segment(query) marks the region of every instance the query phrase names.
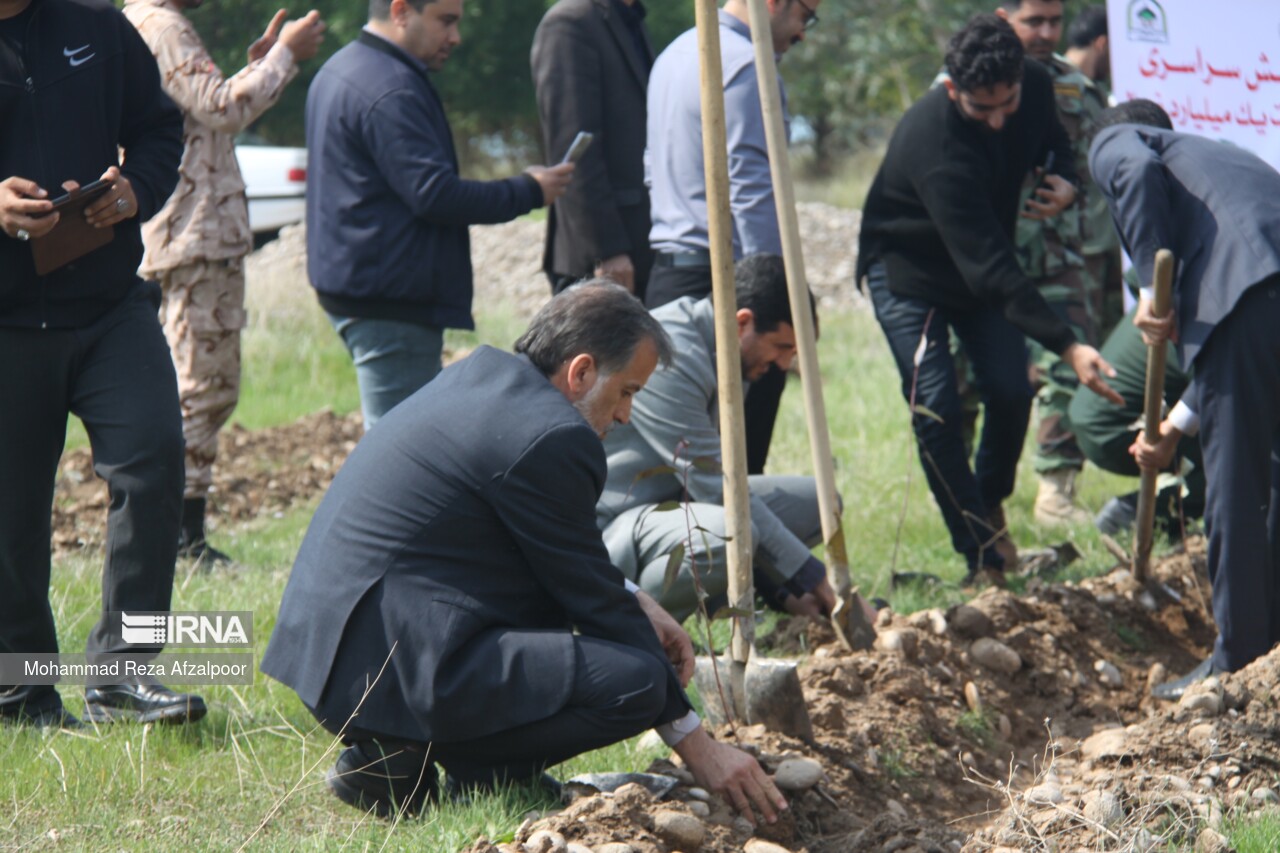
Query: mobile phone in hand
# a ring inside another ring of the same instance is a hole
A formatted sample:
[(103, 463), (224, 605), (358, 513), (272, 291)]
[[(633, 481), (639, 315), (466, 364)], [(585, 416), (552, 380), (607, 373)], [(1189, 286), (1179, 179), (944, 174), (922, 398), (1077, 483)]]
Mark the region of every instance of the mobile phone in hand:
[(575, 163), (579, 161), (594, 139), (594, 135), (588, 132), (580, 131), (576, 136), (571, 144), (562, 161), (562, 164), (571, 162)]

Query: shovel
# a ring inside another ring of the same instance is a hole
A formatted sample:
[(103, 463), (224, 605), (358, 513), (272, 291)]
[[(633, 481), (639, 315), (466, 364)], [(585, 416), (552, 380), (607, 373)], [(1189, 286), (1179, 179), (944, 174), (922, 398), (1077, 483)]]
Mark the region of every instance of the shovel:
[[(727, 664), (700, 660), (698, 667), (705, 675), (696, 682), (709, 718), (714, 724), (718, 717), (751, 723), (760, 722), (781, 732), (811, 740), (812, 730), (794, 664), (757, 660), (754, 644), (751, 523), (746, 461), (741, 363), (736, 315), (721, 52), (717, 0), (696, 0), (696, 23), (699, 43), (703, 146), (716, 339), (716, 355), (727, 543), (728, 602), (733, 623)], [(790, 678), (775, 678), (780, 667), (790, 671)]]
[(868, 650), (874, 645), (875, 631), (862, 607), (858, 591), (852, 587), (834, 473), (834, 466), (816, 348), (816, 332), (810, 307), (809, 292), (798, 223), (781, 100), (766, 0), (747, 0), (758, 83), (790, 301), (793, 326), (796, 334), (799, 363), (824, 540), (828, 582), (837, 596), (831, 619), (837, 637), (849, 651)]
[[(1133, 574), (1136, 581), (1145, 584), (1148, 580), (1150, 557), (1153, 545), (1153, 530), (1158, 471), (1151, 469), (1142, 469), (1141, 474), (1133, 553)], [(1160, 345), (1148, 348), (1144, 409), (1144, 434), (1148, 443), (1154, 443), (1160, 439), (1159, 429), (1162, 416), (1167, 345), (1163, 341)], [(1161, 249), (1156, 253), (1153, 277), (1154, 300), (1153, 313), (1156, 318), (1166, 317), (1170, 308), (1174, 257), (1168, 249)]]

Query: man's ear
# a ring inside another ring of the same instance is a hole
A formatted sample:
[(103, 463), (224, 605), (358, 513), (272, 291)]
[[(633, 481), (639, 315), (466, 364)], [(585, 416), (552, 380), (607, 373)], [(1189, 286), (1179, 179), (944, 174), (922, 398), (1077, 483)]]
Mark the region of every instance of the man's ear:
[(597, 367), (593, 356), (587, 353), (581, 353), (572, 358), (569, 363), (566, 374), (566, 384), (570, 399), (575, 402), (585, 396), (594, 385), (598, 374)]
[(1109, 49), (1109, 35), (1104, 33), (1096, 37), (1093, 43), (1094, 50), (1106, 54)]
[(953, 80), (949, 76), (942, 82), (948, 93), (949, 97), (953, 102), (958, 101), (958, 90)]
[(754, 329), (754, 314), (751, 309), (741, 308), (736, 313), (736, 319), (739, 339), (743, 338), (746, 333)]
[(1009, 11), (1003, 6), (998, 6), (993, 10), (995, 15), (1003, 20), (1008, 21), (1009, 19)]

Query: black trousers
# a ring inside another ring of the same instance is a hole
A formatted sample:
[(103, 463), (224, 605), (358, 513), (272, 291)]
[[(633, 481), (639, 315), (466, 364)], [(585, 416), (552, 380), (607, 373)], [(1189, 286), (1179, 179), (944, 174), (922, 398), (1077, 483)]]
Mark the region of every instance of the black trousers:
[[(73, 412), (84, 422), (92, 448), (95, 472), (106, 481), (110, 493), (102, 593), (103, 615), (88, 636), (89, 654), (140, 650), (123, 642), (117, 625), (108, 624), (105, 611), (169, 609), (181, 511), (184, 470), (182, 428), (173, 363), (158, 320), (159, 286), (141, 282), (128, 297), (87, 328), (74, 329), (0, 329), (0, 407), (0, 587), (0, 644), (18, 652), (57, 652), (58, 642), (48, 595), (51, 569), (51, 511), (58, 463), (64, 447), (68, 415)], [(0, 699), (0, 704), (28, 703), (31, 707), (56, 707), (59, 700), (52, 686), (21, 688)]]
[[(769, 371), (761, 378), (751, 383), (744, 401), (744, 410), (748, 475), (763, 474), (781, 400), (786, 384), (786, 373), (771, 364)], [(645, 300), (646, 306), (652, 309), (686, 296), (700, 299), (711, 295), (711, 272), (709, 267), (666, 267), (656, 262), (651, 273)]]
[(1212, 587), (1213, 612), (1219, 633), (1213, 655), (1215, 665), (1229, 671), (1244, 667), (1280, 640), (1280, 384), (1280, 276), (1275, 276), (1249, 289), (1226, 318), (1216, 326), (1195, 362), (1206, 486), (1207, 564)]
[[(421, 755), (422, 763), (439, 762), (457, 785), (487, 787), (504, 781), (517, 782), (533, 779), (548, 767), (577, 755), (618, 742), (685, 714), (685, 708), (679, 695), (668, 695), (666, 665), (651, 655), (634, 648), (604, 640), (580, 636), (575, 638), (575, 671), (566, 675), (573, 684), (567, 703), (536, 722), (468, 740), (412, 744), (412, 755)], [(392, 753), (406, 742), (358, 727), (358, 715), (343, 732), (343, 724), (352, 715), (349, 708), (326, 708), (327, 690), (320, 707), (311, 710), (324, 727), (350, 744), (361, 744), (368, 755)], [(512, 702), (537, 700), (513, 694)], [(336, 691), (339, 698), (347, 691)]]

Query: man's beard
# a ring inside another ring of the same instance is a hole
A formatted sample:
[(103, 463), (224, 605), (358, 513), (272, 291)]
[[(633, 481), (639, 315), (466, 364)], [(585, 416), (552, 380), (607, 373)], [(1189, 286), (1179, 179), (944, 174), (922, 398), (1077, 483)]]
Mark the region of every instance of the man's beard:
[(599, 398), (602, 391), (605, 377), (601, 375), (593, 386), (584, 397), (572, 404), (578, 412), (592, 427), (602, 439), (618, 424), (610, 417), (607, 424), (602, 427), (593, 420), (596, 414), (593, 409)]

